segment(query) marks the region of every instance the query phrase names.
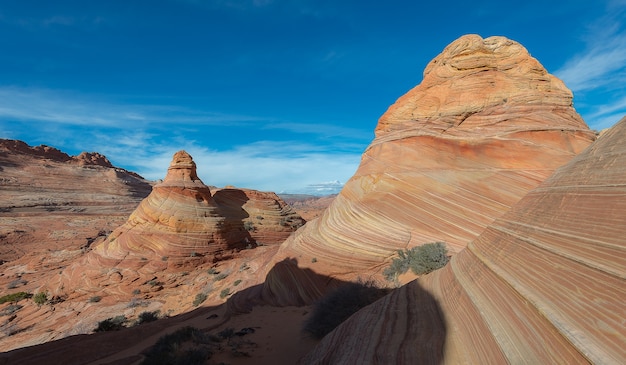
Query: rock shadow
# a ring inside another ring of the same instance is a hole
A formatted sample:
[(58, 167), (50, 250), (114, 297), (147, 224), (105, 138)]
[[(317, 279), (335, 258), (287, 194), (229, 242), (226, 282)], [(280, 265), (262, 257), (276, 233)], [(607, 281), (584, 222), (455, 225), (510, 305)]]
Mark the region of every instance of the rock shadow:
[(213, 194), (213, 198), (218, 207), (219, 214), (226, 219), (222, 228), (223, 234), (228, 235), (229, 249), (242, 249), (251, 248), (256, 246), (256, 241), (252, 236), (250, 232), (251, 227), (247, 226), (245, 219), (249, 218), (249, 214), (242, 208), (249, 199), (243, 190), (232, 188), (226, 188), (217, 191)]
[[(317, 346), (301, 360), (301, 364), (321, 364), (356, 363), (382, 363), (442, 364), (444, 360), (444, 351), (447, 332), (447, 326), (444, 314), (437, 300), (415, 280), (399, 288), (388, 290), (389, 294), (376, 293), (376, 289), (368, 290), (359, 295), (383, 297), (360, 309), (323, 338)], [(262, 305), (279, 306), (294, 306), (313, 305), (315, 311), (321, 306), (335, 305), (339, 307), (353, 304), (358, 298), (347, 298), (337, 301), (337, 297), (354, 295), (361, 289), (352, 282), (344, 281), (317, 273), (309, 268), (299, 268), (297, 258), (287, 258), (272, 267), (263, 283), (235, 293), (227, 302), (229, 313), (234, 314), (252, 311), (254, 306)], [(321, 308), (335, 316), (329, 308)]]

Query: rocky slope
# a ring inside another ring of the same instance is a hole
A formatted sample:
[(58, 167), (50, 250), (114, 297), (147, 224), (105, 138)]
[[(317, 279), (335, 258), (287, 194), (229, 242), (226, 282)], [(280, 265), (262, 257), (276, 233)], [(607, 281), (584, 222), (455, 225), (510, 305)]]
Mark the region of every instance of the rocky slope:
[(374, 140), (365, 152), (358, 170), (320, 218), (311, 222), (284, 243), (273, 262), (289, 262), (268, 275), (264, 296), (272, 302), (283, 304), (309, 303), (324, 290), (320, 288), (301, 289), (302, 284), (292, 279), (303, 268), (334, 277), (350, 279), (362, 272), (371, 275), (381, 271), (396, 250), (436, 241), (445, 241), (451, 253), (459, 252), (530, 190), (547, 178), (558, 167), (564, 164), (589, 145), (596, 138), (572, 107), (572, 94), (559, 79), (549, 74), (520, 44), (502, 37), (483, 38), (469, 34), (453, 42), (425, 68), (423, 82), (396, 101), (379, 120)]
[[(306, 222), (274, 193), (234, 188), (210, 188), (197, 177), (195, 162), (185, 151), (175, 153), (164, 180), (153, 187), (149, 195), (142, 200), (124, 223), (107, 235), (100, 236), (81, 248), (47, 246), (45, 239), (39, 242), (38, 250), (1, 265), (0, 285), (8, 289), (6, 294), (22, 292), (47, 293), (47, 305), (35, 305), (32, 300), (21, 300), (17, 303), (0, 304), (0, 351), (42, 343), (72, 335), (92, 332), (99, 321), (121, 315), (133, 320), (143, 311), (158, 311), (163, 315), (174, 315), (188, 311), (204, 302), (216, 304), (224, 302), (230, 294), (262, 281), (263, 276), (254, 274), (259, 268), (255, 256), (273, 255), (279, 243)], [(94, 212), (83, 219), (94, 219), (98, 217)]]
[(136, 174), (113, 166), (106, 157), (97, 153), (83, 153), (77, 156), (70, 156), (57, 149), (46, 146), (31, 147), (22, 141), (12, 140), (0, 140), (0, 261), (9, 261), (42, 249), (77, 249), (87, 245), (99, 236), (107, 233), (123, 222), (141, 200), (151, 192), (151, 184)]
[(589, 148), (529, 193), (508, 212), (493, 223), (473, 242), (444, 268), (410, 283), (355, 315), (323, 340), (304, 363), (342, 363), (347, 359), (361, 363), (445, 363), (452, 364), (509, 363), (520, 364), (565, 363), (623, 364), (626, 357), (626, 329), (623, 322), (626, 317), (626, 217), (626, 121), (625, 117)]

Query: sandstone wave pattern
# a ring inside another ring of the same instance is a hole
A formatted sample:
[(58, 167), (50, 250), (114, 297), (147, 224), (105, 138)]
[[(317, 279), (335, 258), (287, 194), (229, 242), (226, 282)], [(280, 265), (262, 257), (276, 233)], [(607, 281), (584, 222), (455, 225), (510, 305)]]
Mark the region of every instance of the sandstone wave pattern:
[[(482, 38), (477, 35), (466, 35), (455, 41), (427, 65), (421, 83), (396, 101), (379, 120), (375, 138), (363, 155), (359, 168), (330, 206), (319, 219), (310, 222), (284, 243), (274, 262), (295, 258), (300, 268), (308, 268), (322, 274), (349, 280), (355, 273), (380, 272), (397, 250), (437, 241), (444, 241), (452, 254), (460, 251), (523, 196), (592, 143), (595, 137), (573, 107), (571, 91), (558, 79), (552, 75), (518, 43), (503, 37)], [(323, 290), (314, 288), (300, 298), (282, 299), (303, 290), (281, 267), (282, 276), (269, 272), (264, 295), (282, 304), (311, 302)]]
[(304, 363), (340, 363), (347, 359), (363, 363), (498, 364), (502, 363), (521, 364), (624, 364), (626, 358), (626, 224), (626, 117), (586, 150), (528, 194), (508, 212), (493, 223), (463, 251), (454, 257), (446, 267), (410, 283), (355, 315), (323, 340)]

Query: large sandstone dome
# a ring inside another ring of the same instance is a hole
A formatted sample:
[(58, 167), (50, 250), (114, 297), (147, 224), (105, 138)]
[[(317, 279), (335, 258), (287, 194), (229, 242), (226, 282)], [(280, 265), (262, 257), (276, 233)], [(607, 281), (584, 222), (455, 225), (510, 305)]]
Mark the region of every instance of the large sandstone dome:
[(626, 182), (626, 117), (589, 148), (555, 173), (521, 200), (507, 213), (498, 219), (445, 267), (408, 284), (353, 316), (325, 338), (304, 362), (313, 364), (354, 362), (364, 364), (381, 363), (468, 364), (623, 364), (626, 357), (626, 305)]
[(379, 120), (374, 140), (364, 153), (360, 166), (332, 204), (319, 219), (310, 222), (284, 243), (274, 261), (279, 267), (268, 274), (264, 294), (270, 301), (283, 304), (307, 303), (313, 300), (325, 290), (316, 286), (307, 288), (291, 278), (301, 276), (303, 267), (331, 277), (351, 280), (360, 272), (379, 273), (397, 250), (437, 241), (444, 241), (452, 253), (457, 253), (528, 192), (592, 143), (595, 136), (572, 106), (572, 94), (561, 81), (552, 75), (518, 43), (502, 37), (481, 38), (477, 35), (467, 35), (453, 42), (425, 68), (423, 82), (396, 101)]

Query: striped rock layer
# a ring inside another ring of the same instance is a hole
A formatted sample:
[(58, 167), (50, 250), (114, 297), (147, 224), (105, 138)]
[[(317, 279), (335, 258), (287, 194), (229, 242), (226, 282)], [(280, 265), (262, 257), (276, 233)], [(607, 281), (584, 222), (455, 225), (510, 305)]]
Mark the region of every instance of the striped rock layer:
[(104, 240), (93, 245), (92, 250), (78, 263), (71, 266), (64, 272), (64, 282), (87, 281), (80, 287), (94, 289), (106, 282), (135, 281), (139, 278), (148, 278), (168, 270), (191, 268), (204, 263), (227, 259), (240, 250), (253, 247), (258, 244), (278, 244), (306, 222), (275, 194), (246, 189), (225, 188), (212, 190), (197, 177), (195, 162), (187, 152), (179, 151), (174, 156), (164, 181), (154, 186), (150, 195), (143, 200), (124, 224), (116, 229)]
[[(423, 82), (396, 101), (379, 120), (375, 138), (363, 155), (359, 168), (321, 218), (309, 223), (283, 244), (274, 262), (281, 262), (287, 258), (297, 259), (299, 266), (333, 277), (348, 279), (359, 273), (381, 272), (397, 250), (437, 241), (445, 241), (451, 253), (459, 252), (522, 197), (589, 145), (596, 138), (572, 106), (572, 94), (559, 79), (553, 76), (519, 44), (503, 37), (482, 38), (476, 35), (467, 35), (453, 42), (425, 68)], [(317, 288), (304, 288), (290, 277), (296, 276), (297, 267), (282, 268), (268, 274), (264, 294), (273, 301), (282, 304), (310, 302), (324, 290)]]
[(330, 334), (307, 356), (306, 363), (346, 363), (517, 364), (624, 364), (626, 360), (626, 201), (626, 117), (589, 148), (528, 194), (507, 213), (495, 221), (474, 241), (445, 267), (408, 284), (356, 314)]

